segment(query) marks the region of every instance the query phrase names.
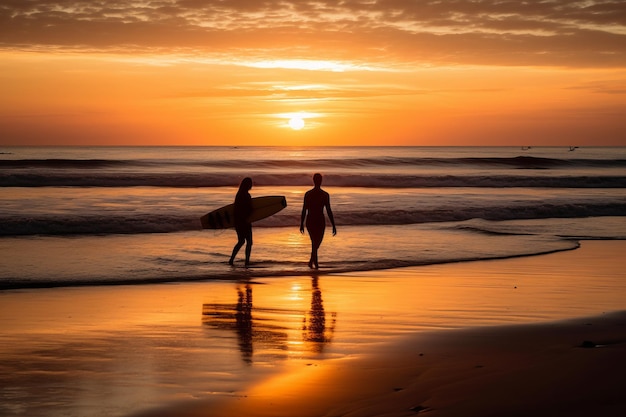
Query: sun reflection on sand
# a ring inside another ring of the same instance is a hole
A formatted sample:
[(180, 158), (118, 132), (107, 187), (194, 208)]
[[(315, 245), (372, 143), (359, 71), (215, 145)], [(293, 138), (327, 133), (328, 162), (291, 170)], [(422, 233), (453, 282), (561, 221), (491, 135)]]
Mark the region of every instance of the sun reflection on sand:
[(303, 300), (303, 298), (301, 293), (302, 291), (302, 287), (300, 283), (298, 282), (294, 282), (291, 286), (291, 292), (288, 298), (290, 300), (298, 300), (296, 301)]

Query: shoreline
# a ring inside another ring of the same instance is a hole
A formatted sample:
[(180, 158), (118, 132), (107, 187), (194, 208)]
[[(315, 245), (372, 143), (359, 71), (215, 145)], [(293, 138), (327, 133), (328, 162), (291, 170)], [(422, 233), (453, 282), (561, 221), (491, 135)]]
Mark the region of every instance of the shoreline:
[[(256, 279), (248, 282), (226, 281), (151, 285), (60, 288), (0, 291), (0, 415), (46, 417), (61, 414), (123, 416), (207, 416), (238, 415), (287, 417), (292, 415), (399, 416), (429, 415), (435, 417), (465, 416), (567, 415), (621, 415), (626, 409), (621, 399), (612, 397), (624, 372), (626, 315), (623, 302), (626, 291), (622, 258), (626, 241), (583, 241), (580, 249), (537, 256), (330, 275)], [(570, 401), (555, 402), (542, 392), (589, 400), (583, 404)], [(591, 348), (580, 347), (585, 340), (606, 346)]]
[[(181, 277), (169, 277), (130, 279), (116, 279), (99, 281), (75, 279), (56, 279), (49, 281), (28, 281), (11, 278), (6, 282), (0, 282), (0, 293), (7, 291), (50, 289), (143, 286), (175, 284), (185, 284), (223, 282), (238, 282), (253, 279), (261, 280), (271, 278), (300, 277), (314, 274), (320, 277), (349, 275), (362, 273), (379, 272), (383, 274), (387, 271), (443, 265), (449, 265), (498, 260), (505, 260), (540, 256), (576, 250), (580, 248), (582, 241), (626, 241), (622, 239), (583, 239), (559, 238), (564, 242), (571, 242), (573, 246), (554, 249), (547, 249), (541, 252), (465, 259), (404, 262), (394, 266), (365, 266), (358, 264), (345, 268), (328, 266), (317, 269), (312, 269), (305, 266), (306, 262), (287, 270), (271, 270), (261, 263), (252, 262), (251, 267), (231, 266), (231, 272), (213, 276), (209, 279), (204, 275)], [(229, 266), (225, 260), (223, 264), (224, 268), (228, 270)]]

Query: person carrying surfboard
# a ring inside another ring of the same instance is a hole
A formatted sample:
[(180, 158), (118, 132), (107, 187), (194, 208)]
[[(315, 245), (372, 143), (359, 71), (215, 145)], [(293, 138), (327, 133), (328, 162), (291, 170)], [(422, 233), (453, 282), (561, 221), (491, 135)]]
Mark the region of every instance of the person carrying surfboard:
[(311, 256), (308, 264), (310, 268), (319, 269), (318, 258), (318, 250), (322, 242), (324, 236), (326, 221), (324, 214), (324, 207), (332, 226), (332, 232), (334, 237), (336, 234), (336, 228), (333, 214), (330, 203), (330, 197), (328, 193), (321, 189), (322, 175), (318, 173), (313, 175), (314, 188), (305, 193), (301, 217), (300, 233), (304, 234), (305, 218), (306, 220), (306, 227), (311, 239)]
[(250, 221), (250, 217), (252, 213), (252, 198), (248, 191), (252, 188), (252, 178), (246, 177), (241, 181), (234, 203), (234, 226), (237, 234), (238, 240), (233, 249), (229, 263), (232, 267), (236, 256), (244, 243), (246, 243), (245, 254), (245, 265), (249, 267), (252, 246), (253, 242), (252, 237), (252, 225)]

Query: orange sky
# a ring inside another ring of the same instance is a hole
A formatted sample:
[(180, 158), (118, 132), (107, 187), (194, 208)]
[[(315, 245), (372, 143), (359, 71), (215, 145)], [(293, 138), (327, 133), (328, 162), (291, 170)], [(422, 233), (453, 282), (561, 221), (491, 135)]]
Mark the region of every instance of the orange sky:
[[(198, 0), (127, 0), (95, 1), (63, 0), (4, 0), (0, 6), (0, 145), (517, 145), (626, 145), (626, 3), (620, 0), (556, 0), (548, 1), (462, 0), (456, 1), (378, 0), (316, 1)], [(301, 130), (290, 129), (288, 121), (295, 113), (306, 122)]]

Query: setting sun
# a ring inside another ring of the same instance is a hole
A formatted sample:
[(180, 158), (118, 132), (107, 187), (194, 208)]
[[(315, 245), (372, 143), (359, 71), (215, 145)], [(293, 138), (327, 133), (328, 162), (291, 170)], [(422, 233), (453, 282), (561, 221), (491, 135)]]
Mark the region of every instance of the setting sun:
[(288, 123), (290, 127), (294, 130), (301, 130), (305, 125), (305, 121), (300, 117), (295, 116), (290, 119)]

